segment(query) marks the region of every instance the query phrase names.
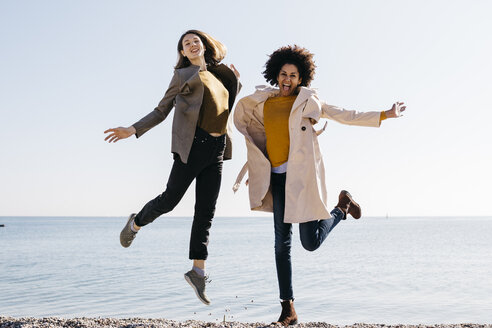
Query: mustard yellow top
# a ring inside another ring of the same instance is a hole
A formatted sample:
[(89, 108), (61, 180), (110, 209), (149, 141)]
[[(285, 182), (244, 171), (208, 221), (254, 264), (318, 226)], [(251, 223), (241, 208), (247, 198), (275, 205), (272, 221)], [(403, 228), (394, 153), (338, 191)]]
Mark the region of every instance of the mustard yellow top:
[(287, 162), (289, 154), (290, 139), (289, 138), (289, 118), (291, 110), (297, 96), (293, 95), (294, 96), (276, 97), (272, 97), (267, 100), (264, 105), (264, 125), (266, 137), (266, 148), (269, 159), (271, 163), (272, 167), (277, 167)]
[(228, 102), (229, 94), (227, 90), (224, 86), (213, 74), (208, 71), (200, 71), (199, 74), (201, 80), (204, 86), (204, 93), (197, 125), (208, 133), (218, 133), (222, 135), (226, 133), (227, 120), (229, 113)]
[[(266, 137), (266, 148), (269, 159), (271, 163), (272, 167), (278, 167), (287, 162), (288, 160), (290, 143), (289, 132), (289, 118), (291, 110), (297, 96), (293, 95), (294, 96), (272, 97), (267, 100), (264, 105), (264, 125)], [(380, 122), (388, 118), (383, 110), (380, 115)]]

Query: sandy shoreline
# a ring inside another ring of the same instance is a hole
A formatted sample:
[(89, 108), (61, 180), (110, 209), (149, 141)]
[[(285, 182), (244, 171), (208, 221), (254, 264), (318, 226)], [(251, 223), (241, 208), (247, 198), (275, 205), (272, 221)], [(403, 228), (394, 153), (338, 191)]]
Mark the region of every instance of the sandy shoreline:
[[(182, 321), (177, 321), (162, 319), (156, 319), (134, 318), (127, 319), (105, 318), (79, 318), (67, 319), (54, 317), (42, 318), (34, 318), (30, 317), (26, 318), (0, 317), (0, 328), (17, 328), (46, 327), (55, 328), (59, 327), (82, 328), (100, 328), (137, 328), (141, 327), (158, 328), (191, 327), (234, 327), (243, 328), (276, 327), (265, 323), (255, 323), (223, 322), (219, 323), (198, 321), (194, 320)], [(492, 324), (447, 324), (425, 325), (402, 325), (367, 324), (361, 323), (344, 326), (333, 325), (323, 322), (309, 322), (307, 323), (301, 323), (292, 327), (346, 328), (422, 328), (426, 327), (439, 328), (492, 328)]]

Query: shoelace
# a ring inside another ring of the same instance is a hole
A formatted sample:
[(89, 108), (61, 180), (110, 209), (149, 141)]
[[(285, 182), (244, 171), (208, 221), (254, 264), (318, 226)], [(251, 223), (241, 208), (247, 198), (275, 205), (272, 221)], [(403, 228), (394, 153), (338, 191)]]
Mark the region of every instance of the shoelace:
[(207, 284), (211, 283), (212, 281), (213, 280), (209, 279), (209, 275), (206, 275), (204, 278), (204, 282)]

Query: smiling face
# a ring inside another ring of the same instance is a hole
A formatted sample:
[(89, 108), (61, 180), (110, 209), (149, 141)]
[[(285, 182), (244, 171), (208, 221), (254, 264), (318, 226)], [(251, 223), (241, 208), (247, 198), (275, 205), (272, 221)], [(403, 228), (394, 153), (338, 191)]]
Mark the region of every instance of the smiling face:
[(298, 69), (295, 65), (291, 64), (284, 64), (280, 70), (278, 75), (277, 80), (280, 90), (280, 96), (290, 96), (294, 94), (297, 88), (302, 81), (302, 77), (301, 79)]
[(191, 34), (186, 34), (183, 38), (182, 42), (182, 46), (183, 50), (181, 50), (181, 54), (189, 59), (192, 63), (198, 59), (204, 57), (205, 48), (199, 36), (195, 34), (189, 33)]

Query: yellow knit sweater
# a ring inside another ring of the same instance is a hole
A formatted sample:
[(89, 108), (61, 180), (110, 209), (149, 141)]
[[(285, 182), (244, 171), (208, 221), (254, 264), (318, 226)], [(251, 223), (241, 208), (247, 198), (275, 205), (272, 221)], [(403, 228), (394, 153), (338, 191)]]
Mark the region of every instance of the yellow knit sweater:
[(291, 110), (297, 96), (293, 95), (294, 96), (278, 97), (272, 97), (267, 100), (264, 105), (264, 125), (266, 137), (266, 147), (268, 156), (271, 163), (272, 167), (277, 167), (287, 162), (289, 154), (290, 139), (289, 138), (289, 128), (288, 123)]
[(216, 133), (221, 135), (226, 133), (226, 129), (229, 112), (228, 105), (228, 100), (229, 94), (227, 90), (224, 86), (213, 74), (208, 71), (200, 71), (199, 74), (201, 80), (204, 86), (204, 94), (197, 124), (202, 129), (209, 133)]

